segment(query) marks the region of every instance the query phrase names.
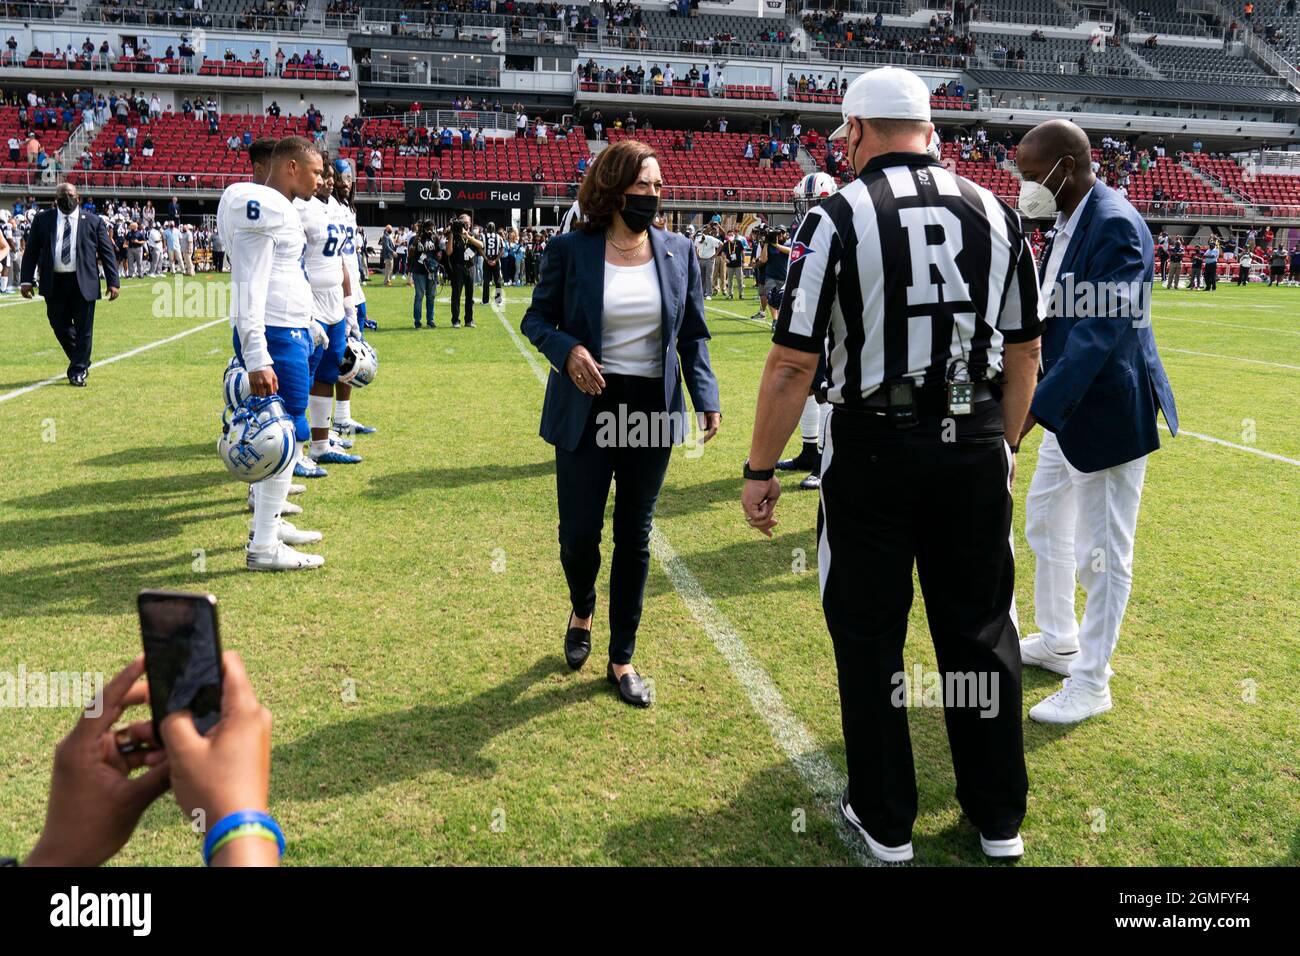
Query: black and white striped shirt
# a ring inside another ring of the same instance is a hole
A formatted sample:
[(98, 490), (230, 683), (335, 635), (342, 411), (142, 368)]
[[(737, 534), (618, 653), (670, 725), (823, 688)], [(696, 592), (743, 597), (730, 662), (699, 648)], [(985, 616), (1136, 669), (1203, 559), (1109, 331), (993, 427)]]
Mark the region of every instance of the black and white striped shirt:
[(910, 378), (918, 388), (943, 384), (954, 364), (975, 383), (995, 378), (1001, 373), (1003, 343), (1027, 341), (1041, 335), (1037, 277), (1031, 249), (1017, 215), (989, 191), (953, 173), (923, 154), (893, 153), (872, 160), (857, 179), (807, 213), (793, 241), (786, 290), (772, 341), (807, 353), (826, 351), (829, 402), (851, 406), (860, 403), (887, 382)]
[(488, 259), (495, 259), (501, 256), (504, 246), (503, 241), (498, 233), (494, 232), (489, 232), (484, 235), (483, 241), (484, 245), (484, 256)]

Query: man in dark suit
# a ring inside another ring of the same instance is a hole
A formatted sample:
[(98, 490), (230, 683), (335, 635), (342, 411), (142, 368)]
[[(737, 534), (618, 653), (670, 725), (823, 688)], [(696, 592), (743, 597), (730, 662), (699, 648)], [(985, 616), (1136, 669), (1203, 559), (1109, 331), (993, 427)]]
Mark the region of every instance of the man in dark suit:
[(21, 268), (21, 293), (31, 299), (39, 270), (39, 291), (46, 301), (48, 319), (69, 361), (67, 376), (71, 386), (85, 387), (91, 357), (95, 303), (101, 296), (99, 268), (102, 264), (110, 299), (117, 299), (120, 287), (115, 251), (107, 226), (98, 215), (82, 210), (76, 187), (69, 182), (57, 186), (55, 207), (35, 216), (28, 238)]
[[(1160, 446), (1157, 413), (1162, 411), (1172, 436), (1179, 428), (1174, 396), (1156, 349), (1150, 321), (1154, 252), (1151, 231), (1128, 200), (1096, 179), (1090, 168), (1091, 152), (1086, 134), (1071, 122), (1053, 119), (1032, 129), (1022, 140), (1015, 159), (1023, 178), (1019, 208), (1034, 219), (1056, 214), (1055, 228), (1040, 262), (1041, 301), (1048, 307), (1042, 342), (1042, 372), (1023, 433), (1038, 423), (1046, 429), (1026, 504), (1026, 536), (1036, 556), (1035, 611), (1040, 631), (1021, 643), (1022, 661), (1070, 677), (1064, 688), (1030, 709), (1030, 718), (1048, 723), (1074, 723), (1111, 709), (1109, 660), (1115, 648), (1132, 585), (1133, 545), (1148, 455)], [(1076, 574), (1088, 598), (1081, 624), (1074, 606)]]

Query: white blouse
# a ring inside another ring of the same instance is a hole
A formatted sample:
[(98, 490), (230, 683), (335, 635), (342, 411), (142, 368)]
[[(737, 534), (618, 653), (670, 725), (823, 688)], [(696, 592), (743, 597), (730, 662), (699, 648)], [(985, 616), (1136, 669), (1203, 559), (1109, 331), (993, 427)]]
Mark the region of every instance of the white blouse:
[(642, 265), (622, 267), (605, 262), (602, 324), (603, 336), (601, 362), (605, 373), (644, 377), (663, 377), (661, 294), (654, 260)]

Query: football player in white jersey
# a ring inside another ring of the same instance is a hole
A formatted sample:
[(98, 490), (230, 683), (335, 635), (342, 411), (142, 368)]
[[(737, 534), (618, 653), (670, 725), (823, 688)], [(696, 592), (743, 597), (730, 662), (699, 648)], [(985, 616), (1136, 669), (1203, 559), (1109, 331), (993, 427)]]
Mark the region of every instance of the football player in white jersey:
[[(351, 294), (344, 299), (344, 311), (348, 334), (363, 337), (362, 330), (366, 317), (365, 295), (362, 288), (356, 241), (357, 226), (353, 197), (355, 174), (350, 160), (340, 159), (335, 162), (335, 183), (334, 194), (335, 206), (344, 230), (342, 249), (343, 264), (350, 282)], [(372, 434), (376, 429), (356, 422), (352, 417), (350, 407), (351, 384), (335, 383), (335, 404), (332, 428), (337, 435)]]
[[(231, 263), (231, 319), (236, 356), (247, 370), (251, 394), (258, 396), (279, 395), (294, 421), (298, 440), (306, 440), (310, 433), (306, 420), (312, 344), (310, 332), (312, 291), (303, 268), (305, 236), (293, 199), (312, 197), (320, 183), (324, 163), (315, 145), (300, 137), (288, 137), (278, 142), (269, 162), (264, 183), (238, 183), (224, 190), (217, 214), (218, 230)], [(320, 532), (301, 531), (280, 517), (292, 479), (289, 467), (254, 485), (254, 511), (246, 562), (251, 571), (295, 570), (318, 567), (325, 562), (321, 556), (298, 552), (293, 546), (321, 540)]]
[[(825, 424), (831, 408), (825, 401), (826, 356), (824, 348), (800, 420), (802, 447), (799, 456), (778, 461), (776, 468), (780, 470), (807, 470), (811, 473), (797, 486), (805, 490), (816, 490), (820, 488), (821, 450), (825, 433)], [(790, 229), (791, 237), (797, 236), (798, 229), (808, 212), (837, 191), (837, 185), (832, 177), (823, 172), (806, 174), (792, 190), (796, 217)], [(790, 260), (795, 261), (807, 251), (805, 245), (792, 237)], [(779, 308), (784, 292), (784, 283), (780, 288), (769, 292), (769, 305), (776, 299), (774, 308)]]
[(330, 423), (336, 385), (348, 335), (344, 314), (344, 302), (351, 293), (351, 280), (343, 261), (347, 231), (338, 203), (331, 205), (334, 182), (333, 167), (326, 163), (320, 188), (312, 199), (293, 201), (302, 220), (307, 242), (304, 264), (312, 290), (312, 317), (325, 329), (328, 341), (315, 360), (309, 403), (311, 438), (307, 461), (299, 464), (306, 470), (314, 469), (315, 473), (301, 472), (308, 477), (324, 477), (323, 464), (358, 464), (362, 459), (345, 451), (350, 444), (347, 439), (331, 440)]

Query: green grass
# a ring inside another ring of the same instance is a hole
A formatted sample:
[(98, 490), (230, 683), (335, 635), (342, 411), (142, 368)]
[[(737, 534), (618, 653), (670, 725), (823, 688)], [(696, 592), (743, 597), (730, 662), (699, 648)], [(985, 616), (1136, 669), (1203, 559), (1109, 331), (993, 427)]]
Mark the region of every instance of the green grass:
[[(604, 681), (599, 636), (592, 665), (575, 675), (562, 664), (559, 642), (567, 610), (557, 552), (552, 450), (536, 436), (542, 389), (499, 319), (483, 309), (477, 330), (411, 331), (408, 289), (368, 290), (382, 367), (375, 385), (354, 397), (354, 414), (380, 430), (356, 443), (366, 462), (309, 485), (299, 526), (322, 529), (327, 566), (318, 573), (270, 576), (244, 573), (245, 487), (229, 480), (214, 455), (230, 331), (221, 324), (92, 372), (86, 391), (55, 384), (0, 403), (5, 485), (0, 490), (0, 671), (116, 671), (139, 647), (133, 595), (142, 587), (210, 590), (219, 596), (224, 645), (243, 654), (259, 694), (275, 715), (272, 806), (290, 838), (292, 864), (848, 864), (854, 860), (715, 647), (658, 565), (651, 572), (636, 664), (656, 681), (657, 706), (642, 713), (619, 704)], [(1133, 596), (1114, 662), (1114, 711), (1070, 729), (1025, 722), (1030, 785), (1026, 865), (1294, 864), (1300, 861), (1296, 714), (1300, 709), (1300, 468), (1184, 436), (1151, 457), (1139, 530)], [(768, 339), (763, 326), (711, 311), (712, 350), (726, 412), (723, 431), (699, 459), (675, 452), (656, 523), (836, 768), (844, 770), (834, 664), (816, 593), (813, 495), (788, 492), (775, 541), (758, 538), (739, 519), (737, 479)], [(1300, 366), (1300, 290), (1222, 287), (1217, 293), (1158, 293), (1155, 325), (1186, 429), (1300, 460), (1294, 397), (1300, 371), (1186, 351)], [(24, 854), (41, 827), (51, 751), (76, 717), (68, 708), (0, 711), (0, 852)], [(981, 864), (976, 835), (960, 818), (940, 711), (910, 711), (919, 782), (918, 863)], [(0, 395), (64, 369), (41, 304), (0, 303)], [(155, 317), (149, 283), (137, 282), (97, 313), (96, 356), (103, 359), (199, 325), (213, 316)], [(197, 845), (169, 796), (150, 810), (120, 863), (197, 864)], [(1020, 621), (1033, 630), (1032, 569), (1020, 509), (1034, 464), (1038, 433), (1025, 443), (1016, 490)], [(905, 659), (933, 668), (933, 653), (918, 600)], [(1026, 671), (1025, 709), (1054, 689), (1055, 676)], [(529, 290), (513, 289), (507, 316), (517, 327)], [(797, 548), (809, 555), (806, 574), (791, 570)], [(1256, 684), (1255, 703), (1243, 701), (1243, 681)], [(748, 315), (752, 300), (718, 307)], [(799, 809), (807, 810), (806, 832), (791, 826)]]

